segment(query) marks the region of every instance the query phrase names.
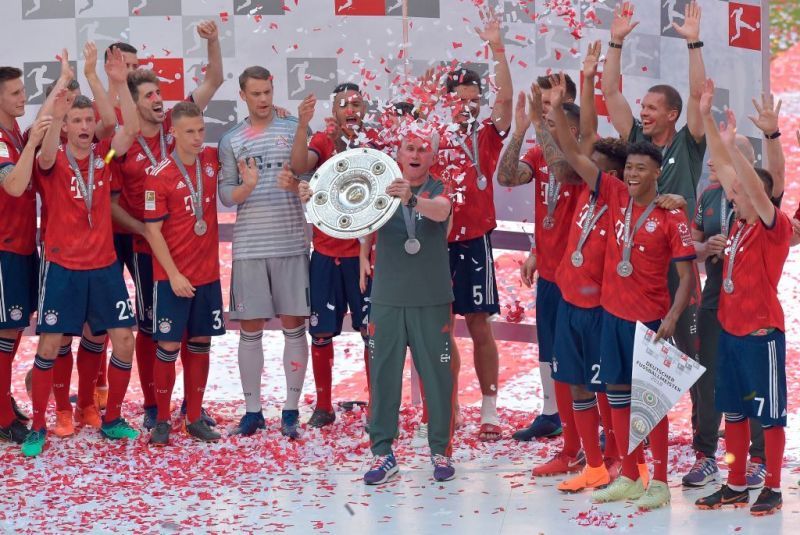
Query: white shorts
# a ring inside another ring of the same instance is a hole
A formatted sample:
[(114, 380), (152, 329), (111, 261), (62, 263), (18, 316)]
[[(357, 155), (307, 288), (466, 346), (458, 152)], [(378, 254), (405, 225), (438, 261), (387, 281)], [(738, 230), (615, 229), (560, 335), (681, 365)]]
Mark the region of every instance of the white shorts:
[(306, 317), (310, 315), (309, 271), (309, 256), (304, 254), (287, 257), (237, 260), (232, 264), (230, 299), (230, 318), (236, 320), (268, 319), (280, 316), (291, 316)]

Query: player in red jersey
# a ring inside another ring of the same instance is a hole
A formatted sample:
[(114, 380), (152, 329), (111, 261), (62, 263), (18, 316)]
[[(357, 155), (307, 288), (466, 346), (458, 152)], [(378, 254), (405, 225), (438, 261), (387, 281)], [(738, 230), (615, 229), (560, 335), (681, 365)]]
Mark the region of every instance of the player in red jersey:
[(12, 362), (18, 348), (23, 329), (28, 325), (35, 307), (38, 285), (36, 278), (38, 260), (35, 243), (36, 225), (36, 196), (30, 181), (35, 152), (51, 122), (51, 117), (45, 113), (36, 120), (26, 139), (22, 134), (16, 119), (24, 114), (25, 94), (21, 69), (5, 66), (0, 68), (0, 210), (5, 220), (0, 227), (0, 440), (23, 443), (29, 432), (25, 424), (28, 418), (18, 410), (11, 394)]
[[(201, 414), (202, 401), (208, 377), (211, 336), (224, 335), (219, 260), (219, 241), (217, 217), (217, 179), (219, 164), (216, 148), (204, 148), (205, 124), (200, 106), (191, 102), (180, 102), (172, 109), (173, 123), (170, 131), (175, 139), (175, 148), (168, 157), (149, 172), (145, 180), (144, 203), (145, 236), (153, 251), (154, 301), (152, 324), (153, 337), (158, 344), (154, 374), (156, 400), (158, 408), (157, 422), (151, 433), (150, 444), (168, 445), (170, 429), (170, 402), (175, 380), (175, 365), (184, 336), (188, 337), (189, 356), (183, 359), (188, 385), (186, 392), (186, 431), (200, 441), (217, 441), (222, 436), (211, 429)], [(242, 172), (255, 173), (252, 161), (249, 167), (240, 166)]]
[[(449, 73), (446, 79), (447, 102), (456, 131), (440, 145), (440, 160), (430, 172), (442, 180), (450, 194), (453, 205), (452, 229), (448, 238), (454, 295), (453, 314), (464, 316), (474, 347), (474, 363), (482, 394), (480, 440), (498, 441), (502, 435), (496, 408), (499, 383), (499, 356), (489, 320), (489, 316), (500, 313), (491, 243), (491, 232), (496, 226), (493, 190), (493, 178), (504, 140), (511, 125), (514, 95), (512, 81), (503, 45), (503, 30), (495, 14), (487, 10), (481, 14), (486, 25), (475, 30), (491, 49), (497, 90), (490, 119), (479, 120), (482, 94), (481, 76), (469, 69), (461, 68)], [(452, 343), (455, 366), (460, 369), (460, 357), (453, 337)], [(455, 401), (456, 425), (460, 423), (459, 404)]]
[[(552, 98), (559, 142), (572, 167), (609, 207), (608, 232), (615, 233), (615, 238), (607, 241), (600, 302), (603, 309), (599, 379), (606, 384), (618, 447), (623, 457), (622, 475), (608, 487), (594, 492), (593, 499), (601, 502), (634, 499), (641, 509), (653, 509), (667, 504), (671, 501), (667, 482), (668, 418), (662, 419), (651, 432), (651, 448), (655, 463), (655, 473), (645, 492), (636, 462), (640, 446), (627, 455), (630, 412), (630, 393), (633, 341), (636, 323), (640, 321), (657, 332), (657, 338), (668, 338), (673, 334), (677, 319), (688, 303), (692, 281), (692, 262), (695, 252), (685, 214), (679, 209), (668, 210), (657, 206), (656, 201), (661, 154), (652, 144), (638, 143), (629, 145), (623, 183), (599, 172), (597, 166), (587, 158), (580, 158), (573, 138), (568, 133), (568, 124), (565, 114), (557, 107), (558, 97), (555, 91)], [(672, 261), (680, 276), (679, 290), (671, 307), (666, 275)]]
[[(579, 441), (571, 415), (571, 403), (568, 384), (554, 384), (552, 377), (552, 366), (556, 314), (561, 293), (555, 282), (555, 270), (563, 254), (578, 195), (583, 186), (580, 180), (565, 161), (551, 130), (552, 124), (545, 119), (543, 93), (538, 84), (534, 84), (532, 93), (528, 98), (530, 105), (529, 113), (525, 112), (525, 97), (520, 94), (516, 108), (516, 128), (507, 150), (503, 153), (498, 174), (498, 183), (511, 187), (535, 182), (535, 238), (531, 253), (523, 266), (523, 282), (528, 286), (532, 285), (533, 273), (538, 270), (536, 309), (540, 370), (543, 388), (544, 405), (541, 414), (526, 428), (514, 433), (513, 438), (525, 441), (538, 437), (553, 437), (565, 432), (564, 448), (549, 462), (535, 468), (534, 475), (549, 475), (580, 470), (583, 460)], [(578, 136), (580, 109), (573, 103), (562, 103), (568, 115), (573, 136)], [(538, 143), (519, 160), (521, 145), (531, 123), (535, 128)], [(590, 144), (593, 134), (581, 136)], [(548, 100), (552, 91), (552, 84), (548, 79)], [(566, 98), (575, 99), (573, 93)]]
[[(174, 138), (170, 131), (172, 124), (171, 110), (166, 110), (161, 96), (159, 79), (152, 70), (139, 69), (128, 72), (128, 86), (136, 104), (141, 130), (140, 134), (133, 139), (131, 144), (118, 150), (114, 162), (119, 172), (122, 185), (121, 194), (113, 198), (112, 214), (118, 229), (132, 236), (132, 248), (129, 269), (136, 285), (136, 308), (138, 328), (136, 335), (136, 351), (137, 367), (143, 394), (144, 416), (143, 425), (144, 429), (153, 429), (156, 421), (156, 398), (153, 385), (153, 369), (156, 358), (156, 344), (153, 339), (153, 273), (151, 249), (143, 235), (144, 229), (145, 177), (172, 152), (175, 145)], [(208, 57), (209, 61), (204, 79), (188, 98), (202, 109), (206, 107), (223, 82), (222, 60), (216, 24), (210, 20), (198, 25), (198, 34), (208, 41)], [(209, 425), (215, 425), (213, 419), (204, 412), (204, 417)], [(182, 358), (187, 357), (188, 351), (185, 347), (182, 351)]]
[(747, 452), (750, 441), (749, 416), (760, 420), (764, 433), (767, 473), (764, 487), (749, 511), (757, 516), (773, 513), (783, 507), (780, 485), (785, 439), (787, 397), (785, 366), (785, 321), (777, 290), (792, 236), (791, 220), (775, 206), (765, 184), (772, 179), (768, 172), (756, 169), (736, 147), (736, 118), (732, 110), (727, 110), (727, 124), (717, 129), (711, 110), (715, 85), (708, 79), (701, 100), (701, 108), (716, 173), (734, 207), (736, 220), (732, 225), (724, 255), (722, 290), (718, 315), (722, 328), (719, 343), (715, 395), (716, 408), (726, 416), (726, 450), (732, 459), (727, 482), (720, 490), (696, 501), (697, 506), (704, 509), (714, 509), (724, 506), (745, 507), (750, 503), (746, 479)]
[[(333, 338), (341, 333), (345, 313), (350, 309), (352, 327), (360, 331), (365, 344), (364, 359), (369, 385), (369, 355), (367, 325), (367, 297), (369, 290), (362, 292), (359, 286), (359, 264), (360, 244), (358, 239), (338, 239), (327, 235), (313, 227), (313, 251), (309, 267), (310, 292), (311, 300), (310, 333), (312, 337), (312, 363), (317, 396), (315, 409), (308, 423), (313, 427), (323, 427), (336, 421), (332, 401), (332, 370), (334, 357)], [(373, 128), (365, 128), (363, 121), (366, 105), (358, 85), (351, 83), (342, 83), (333, 90), (333, 121), (328, 121), (327, 131), (315, 132), (306, 145), (308, 126), (313, 117), (316, 100), (313, 95), (306, 98), (300, 106), (298, 124), (293, 146), (291, 168), (296, 174), (303, 174), (316, 169), (337, 153), (359, 147), (367, 147), (381, 150), (378, 131)], [(296, 186), (296, 180), (286, 181), (287, 173), (282, 173), (283, 186)]]
[[(124, 69), (108, 69), (109, 78), (120, 93), (126, 124), (109, 140), (94, 145), (95, 115), (91, 101), (82, 95), (70, 103), (64, 91), (55, 98), (53, 121), (42, 143), (34, 173), (50, 218), (43, 238), (45, 259), (40, 294), (37, 330), (40, 335), (32, 380), (32, 393), (34, 410), (32, 430), (21, 447), (25, 456), (39, 456), (45, 444), (45, 414), (53, 382), (53, 367), (63, 335), (81, 335), (84, 323), (88, 323), (93, 333), (107, 332), (114, 348), (109, 373), (109, 401), (100, 427), (103, 436), (113, 439), (134, 438), (139, 435), (121, 416), (121, 405), (129, 383), (133, 350), (133, 311), (113, 246), (111, 223), (111, 191), (115, 187), (112, 170), (105, 161), (109, 153), (137, 134), (139, 126), (134, 105), (126, 86)], [(78, 413), (96, 410), (92, 394), (79, 385)], [(59, 131), (63, 128), (67, 132), (68, 144), (59, 146)], [(93, 384), (97, 371), (82, 376), (83, 383)]]

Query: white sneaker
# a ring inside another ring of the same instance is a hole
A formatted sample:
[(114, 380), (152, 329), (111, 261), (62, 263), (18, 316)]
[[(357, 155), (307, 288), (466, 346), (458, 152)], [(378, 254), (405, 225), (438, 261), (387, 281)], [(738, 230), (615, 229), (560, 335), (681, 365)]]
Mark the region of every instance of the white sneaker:
[(414, 435), (411, 441), (411, 447), (414, 449), (424, 449), (428, 447), (428, 423), (420, 423), (414, 434)]

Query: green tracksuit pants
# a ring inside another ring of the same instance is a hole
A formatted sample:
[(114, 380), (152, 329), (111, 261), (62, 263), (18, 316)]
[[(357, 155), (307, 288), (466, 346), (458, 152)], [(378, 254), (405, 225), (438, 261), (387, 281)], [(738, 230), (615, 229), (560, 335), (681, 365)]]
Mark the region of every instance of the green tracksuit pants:
[(451, 304), (420, 307), (396, 307), (372, 303), (370, 313), (371, 332), (370, 343), (370, 414), (369, 431), (373, 455), (388, 455), (392, 450), (392, 444), (397, 432), (402, 390), (403, 371), (406, 355), (406, 349), (410, 347), (414, 364), (419, 373), (424, 388), (429, 417), (429, 444), (431, 453), (450, 456), (454, 422), (453, 408), (454, 400), (454, 374), (451, 353), (449, 328)]

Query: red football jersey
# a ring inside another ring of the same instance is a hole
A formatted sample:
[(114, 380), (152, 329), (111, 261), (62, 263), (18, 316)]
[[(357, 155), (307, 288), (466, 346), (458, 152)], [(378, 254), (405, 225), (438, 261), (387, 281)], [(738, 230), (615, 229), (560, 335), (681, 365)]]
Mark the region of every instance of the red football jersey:
[(732, 335), (744, 336), (764, 328), (773, 328), (785, 331), (783, 310), (778, 297), (778, 285), (788, 253), (793, 230), (789, 217), (776, 208), (775, 222), (771, 228), (766, 227), (761, 220), (749, 225), (741, 221), (734, 222), (729, 236), (723, 264), (723, 277), (727, 277), (732, 242), (740, 228), (745, 227), (738, 245), (733, 268), (732, 279), (735, 288), (731, 294), (721, 290), (718, 316), (723, 328)]
[[(478, 186), (477, 170), (471, 159), (461, 146), (453, 141), (447, 143), (443, 138), (438, 160), (431, 169), (431, 174), (441, 179), (450, 195), (453, 208), (453, 224), (448, 242), (469, 240), (483, 236), (496, 227), (496, 219), (493, 194), (493, 179), (506, 134), (501, 134), (490, 118), (486, 118), (477, 129), (478, 149), (478, 161), (481, 172), (487, 181), (486, 188), (482, 191)], [(464, 141), (469, 151), (473, 151), (473, 139), (471, 135)]]
[[(327, 235), (314, 226), (313, 231), (313, 246), (316, 251), (329, 257), (358, 257), (360, 253), (360, 242), (356, 239), (338, 239)], [(318, 155), (317, 168), (337, 153), (333, 140), (324, 132), (317, 132), (311, 137), (308, 149)], [(379, 134), (375, 129), (367, 128), (363, 133), (364, 142), (360, 146), (383, 150), (379, 140)]]
[(554, 214), (554, 226), (549, 229), (545, 228), (544, 220), (547, 215), (547, 198), (549, 186), (549, 172), (541, 148), (537, 145), (529, 150), (520, 161), (529, 166), (533, 173), (533, 182), (535, 186), (535, 234), (537, 261), (537, 268), (539, 276), (550, 282), (554, 282), (556, 277), (556, 270), (564, 254), (577, 203), (581, 192), (585, 187), (584, 183), (576, 184), (561, 184)]
[[(115, 159), (114, 163), (119, 171), (118, 175), (122, 184), (122, 190), (119, 201), (120, 206), (126, 210), (131, 216), (140, 221), (144, 221), (145, 183), (145, 177), (155, 168), (139, 142), (136, 138), (125, 154)], [(174, 137), (170, 134), (172, 110), (167, 111), (163, 126), (167, 154), (162, 154), (160, 143), (160, 133), (150, 137), (144, 137), (146, 144), (157, 162), (161, 162), (165, 158), (175, 149)], [(152, 254), (149, 245), (143, 236), (133, 235), (134, 252)], [(128, 231), (120, 227), (115, 227), (115, 232), (128, 233)]]
[[(630, 321), (640, 321), (644, 323), (663, 319), (671, 307), (671, 300), (667, 285), (667, 274), (671, 261), (693, 260), (696, 256), (687, 218), (683, 210), (667, 210), (656, 207), (633, 237), (631, 257), (634, 272), (628, 277), (621, 277), (617, 272), (617, 265), (622, 260), (625, 214), (630, 197), (627, 188), (623, 182), (613, 177), (601, 176), (598, 181), (598, 193), (608, 204), (608, 228), (610, 235), (607, 242), (601, 297), (601, 304), (606, 311), (620, 318)], [(646, 207), (633, 204), (631, 231)]]
[[(102, 160), (110, 150), (111, 138), (92, 145), (94, 157), (94, 183), (91, 213), (92, 224), (89, 223), (89, 215), (75, 175), (71, 168), (63, 145), (58, 148), (54, 166), (45, 171), (36, 163), (34, 167), (35, 178), (42, 194), (43, 209), (53, 218), (44, 228), (45, 259), (70, 270), (89, 270), (107, 267), (116, 260), (111, 221), (111, 194), (120, 186), (114, 180), (112, 168)], [(76, 160), (81, 174), (88, 186), (90, 157)]]
[[(555, 281), (561, 290), (563, 299), (574, 306), (585, 308), (593, 308), (601, 305), (601, 290), (605, 259), (606, 244), (608, 233), (608, 208), (603, 211), (607, 204), (601, 197), (597, 196), (593, 217), (600, 215), (591, 229), (581, 249), (582, 264), (575, 266), (572, 262), (572, 254), (576, 251), (584, 223), (587, 218), (592, 192), (585, 184), (577, 198), (577, 207), (569, 226), (569, 234), (564, 253), (556, 271)], [(605, 180), (617, 180), (614, 176), (606, 175)]]
[[(9, 252), (22, 255), (29, 255), (35, 252), (36, 218), (36, 196), (32, 181), (21, 197), (12, 197), (0, 186), (0, 212), (4, 221), (0, 225), (0, 251)], [(9, 132), (0, 129), (0, 170), (10, 166), (16, 165), (27, 139), (21, 132), (19, 126), (15, 121), (14, 128)]]
[[(208, 227), (206, 233), (199, 237), (194, 230), (196, 220), (189, 191), (177, 166), (171, 157), (161, 162), (145, 179), (144, 204), (144, 222), (163, 221), (161, 232), (168, 246), (172, 258), (180, 272), (195, 286), (211, 283), (220, 279), (219, 256), (219, 241), (217, 215), (217, 180), (220, 167), (216, 148), (206, 147), (199, 156), (203, 181), (203, 219)], [(154, 280), (168, 280), (167, 272), (153, 255)], [(185, 166), (193, 185), (196, 178), (196, 165)]]

